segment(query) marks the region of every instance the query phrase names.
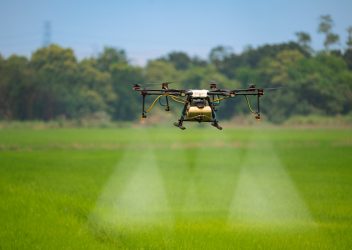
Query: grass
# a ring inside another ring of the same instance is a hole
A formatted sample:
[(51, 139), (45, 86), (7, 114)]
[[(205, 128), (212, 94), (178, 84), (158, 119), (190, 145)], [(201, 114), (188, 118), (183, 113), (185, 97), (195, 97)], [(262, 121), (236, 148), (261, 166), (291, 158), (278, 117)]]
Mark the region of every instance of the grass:
[(312, 129), (256, 127), (232, 129), (218, 131), (212, 128), (200, 128), (193, 126), (183, 132), (175, 128), (45, 128), (37, 129), (16, 127), (0, 129), (0, 249), (349, 249), (352, 243), (352, 131), (348, 129)]

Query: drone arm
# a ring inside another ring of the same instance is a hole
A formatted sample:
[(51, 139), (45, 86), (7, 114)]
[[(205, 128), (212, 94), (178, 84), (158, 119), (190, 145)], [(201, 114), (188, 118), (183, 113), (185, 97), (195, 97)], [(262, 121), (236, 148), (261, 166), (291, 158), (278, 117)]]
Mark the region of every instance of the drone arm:
[(135, 91), (139, 91), (142, 95), (158, 95), (156, 96), (163, 95), (168, 95), (181, 96), (185, 96), (188, 94), (185, 91), (168, 89), (167, 90), (153, 89), (135, 89)]
[[(256, 115), (255, 117), (258, 121), (260, 118), (260, 97), (264, 94), (264, 90), (263, 89), (254, 88), (250, 88), (246, 89), (225, 90), (223, 90), (219, 89), (210, 91), (209, 90), (208, 95), (213, 97), (213, 99), (212, 103), (219, 102), (226, 99), (231, 98), (238, 96), (244, 96), (246, 100), (249, 109), (252, 113)], [(256, 96), (257, 102), (257, 109), (253, 110), (247, 96)], [(216, 96), (219, 98), (215, 99), (214, 97)]]
[[(164, 110), (168, 111), (170, 110), (169, 101), (168, 97), (171, 97), (171, 99), (177, 102), (184, 104), (187, 102), (179, 97), (169, 93), (158, 93), (160, 94), (154, 93), (149, 93), (146, 91), (142, 90), (140, 92), (142, 96), (142, 118), (146, 118), (146, 114), (150, 112), (154, 107), (158, 100), (160, 103), (160, 98), (161, 98), (165, 96), (166, 100), (166, 109)], [(145, 108), (145, 104), (146, 96), (149, 95), (158, 95), (154, 100), (151, 105), (147, 108), (147, 111)]]

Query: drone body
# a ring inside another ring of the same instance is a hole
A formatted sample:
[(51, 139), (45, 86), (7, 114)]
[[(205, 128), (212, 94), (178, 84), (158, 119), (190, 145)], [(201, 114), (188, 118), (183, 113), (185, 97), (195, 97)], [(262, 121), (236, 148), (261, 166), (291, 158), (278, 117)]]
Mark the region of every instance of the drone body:
[[(169, 89), (168, 85), (170, 83), (161, 83), (161, 89), (154, 89), (142, 88), (142, 86), (138, 84), (134, 85), (133, 89), (142, 95), (142, 118), (146, 118), (146, 114), (151, 111), (158, 100), (160, 105), (165, 106), (165, 111), (170, 111), (170, 100), (183, 104), (181, 116), (178, 121), (173, 124), (183, 130), (186, 128), (183, 125), (184, 122), (210, 122), (212, 126), (216, 127), (220, 130), (222, 129), (216, 117), (217, 106), (219, 106), (220, 102), (226, 99), (240, 96), (244, 96), (251, 112), (255, 114), (255, 118), (259, 120), (260, 118), (260, 98), (264, 93), (264, 89), (259, 89), (252, 85), (245, 89), (233, 89), (235, 90), (221, 89), (217, 88), (215, 83), (210, 83), (210, 90), (202, 89), (201, 90), (197, 89), (184, 90), (176, 89)], [(145, 105), (146, 96), (157, 96), (154, 100), (150, 107), (146, 111)], [(256, 96), (257, 101), (256, 110), (252, 109), (247, 96)], [(161, 98), (165, 98), (165, 104), (161, 104)]]

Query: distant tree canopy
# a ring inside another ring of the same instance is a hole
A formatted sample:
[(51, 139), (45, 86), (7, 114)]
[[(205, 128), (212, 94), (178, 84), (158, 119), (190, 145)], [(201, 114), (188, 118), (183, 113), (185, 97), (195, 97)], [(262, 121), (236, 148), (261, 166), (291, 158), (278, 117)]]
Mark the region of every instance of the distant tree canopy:
[[(263, 97), (262, 110), (272, 122), (281, 122), (293, 115), (323, 114), (327, 115), (346, 114), (352, 111), (352, 27), (347, 28), (348, 36), (345, 50), (331, 50), (331, 46), (339, 42), (339, 36), (332, 32), (333, 22), (329, 15), (322, 16), (317, 31), (325, 35), (324, 51), (314, 51), (311, 47), (311, 36), (304, 31), (296, 32), (297, 42), (265, 45), (255, 48), (249, 47), (240, 53), (235, 53), (230, 47), (216, 46), (210, 51), (208, 60), (190, 56), (186, 53), (178, 51), (171, 52), (163, 57), (151, 60), (143, 67), (131, 65), (124, 50), (106, 46), (99, 56), (77, 60), (72, 49), (53, 45), (36, 50), (30, 58), (13, 55), (7, 58), (0, 55), (0, 120), (49, 120), (61, 118), (74, 119), (90, 116), (102, 112), (114, 120), (134, 120), (140, 116), (140, 96), (130, 89), (132, 83), (174, 81), (178, 82), (180, 88), (207, 88), (210, 81), (215, 81), (223, 88), (239, 88), (254, 84), (261, 87), (284, 86), (281, 90), (269, 93)], [(220, 114), (223, 118), (230, 118), (236, 114), (248, 112), (245, 102), (234, 99), (223, 104)]]
[(339, 42), (339, 35), (336, 34), (332, 32), (332, 27), (333, 29), (334, 23), (332, 17), (329, 15), (323, 15), (321, 16), (320, 17), (320, 21), (319, 25), (318, 30), (319, 33), (323, 33), (325, 35), (324, 46), (326, 51), (329, 51), (330, 46)]

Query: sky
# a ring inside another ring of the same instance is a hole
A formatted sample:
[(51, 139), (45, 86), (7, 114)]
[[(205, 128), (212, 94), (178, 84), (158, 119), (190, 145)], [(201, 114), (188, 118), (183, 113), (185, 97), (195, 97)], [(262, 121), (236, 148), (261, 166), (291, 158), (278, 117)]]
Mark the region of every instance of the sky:
[[(280, 43), (296, 39), (295, 32), (300, 31), (308, 32), (312, 37), (312, 44), (315, 49), (322, 49), (323, 35), (317, 33), (319, 16), (330, 14), (335, 22), (334, 30), (341, 38), (340, 48), (344, 48), (347, 35), (346, 28), (352, 25), (352, 0), (238, 0), (173, 0), (103, 0), (99, 1), (87, 0), (0, 0), (0, 54), (5, 57), (15, 54), (30, 56), (33, 52), (44, 44), (45, 39), (49, 38), (50, 42), (74, 49), (76, 56), (80, 59), (87, 57), (96, 56), (103, 50), (104, 46), (110, 46), (125, 50), (132, 64), (144, 65), (150, 59), (161, 57), (172, 51), (181, 51), (206, 59), (211, 49), (219, 45), (231, 47), (234, 52), (239, 53), (249, 45), (255, 47), (266, 44)], [(45, 29), (45, 23), (50, 23), (50, 29)]]

